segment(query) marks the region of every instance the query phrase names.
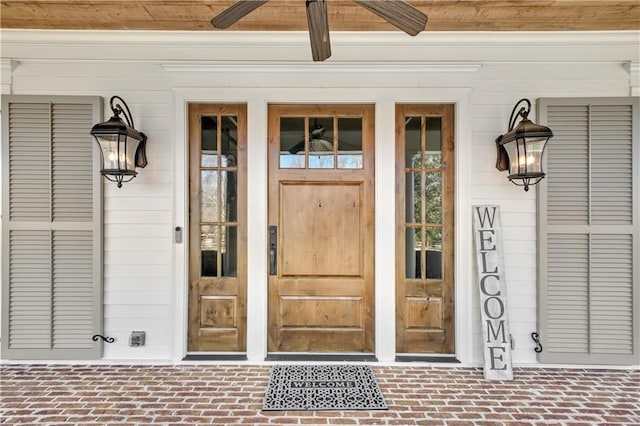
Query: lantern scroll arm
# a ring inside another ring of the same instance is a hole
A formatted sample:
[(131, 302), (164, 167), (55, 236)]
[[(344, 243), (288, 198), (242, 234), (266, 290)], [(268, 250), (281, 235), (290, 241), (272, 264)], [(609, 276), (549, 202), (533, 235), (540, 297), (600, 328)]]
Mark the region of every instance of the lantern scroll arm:
[[(115, 95), (110, 98), (110, 107), (115, 115), (123, 114), (127, 123), (130, 127), (135, 129), (133, 118), (127, 105), (125, 101), (120, 97)], [(125, 107), (124, 111), (122, 107)]]
[[(512, 131), (514, 127), (519, 116), (523, 119), (527, 119), (531, 109), (531, 102), (526, 98), (521, 98), (516, 104), (513, 109), (510, 117), (508, 131)], [(526, 107), (522, 106), (516, 115), (516, 110), (521, 103), (526, 102), (527, 106)]]

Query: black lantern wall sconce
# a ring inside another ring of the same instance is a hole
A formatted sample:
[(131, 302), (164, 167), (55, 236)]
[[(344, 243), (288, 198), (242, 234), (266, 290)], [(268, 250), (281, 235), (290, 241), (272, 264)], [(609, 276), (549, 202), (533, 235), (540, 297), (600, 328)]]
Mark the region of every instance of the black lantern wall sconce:
[[(118, 96), (113, 96), (110, 100), (110, 106), (114, 114), (108, 121), (94, 125), (90, 132), (94, 137), (100, 148), (102, 161), (100, 173), (107, 179), (117, 183), (118, 188), (122, 188), (122, 183), (132, 180), (137, 174), (135, 167), (143, 168), (147, 165), (146, 152), (146, 142), (147, 138), (145, 134), (136, 130), (129, 108), (123, 99)], [(120, 118), (121, 113), (127, 123)]]
[[(524, 186), (524, 190), (528, 191), (530, 185), (535, 185), (545, 177), (542, 165), (543, 154), (547, 141), (554, 136), (550, 128), (533, 123), (527, 118), (531, 108), (531, 101), (523, 98), (517, 102), (511, 114), (508, 131), (506, 134), (500, 136), (496, 139), (497, 155), (496, 168), (500, 171), (509, 170), (508, 179), (517, 186)], [(515, 120), (521, 116), (521, 120), (515, 128)], [(526, 103), (526, 105), (517, 110), (522, 103)]]

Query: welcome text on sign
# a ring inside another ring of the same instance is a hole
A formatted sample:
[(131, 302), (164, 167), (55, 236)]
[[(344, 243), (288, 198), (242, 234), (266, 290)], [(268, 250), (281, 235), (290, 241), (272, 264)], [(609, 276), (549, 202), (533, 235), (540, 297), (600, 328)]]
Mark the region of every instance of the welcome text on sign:
[(513, 376), (511, 361), (511, 353), (509, 327), (506, 300), (506, 286), (504, 278), (504, 266), (499, 208), (498, 206), (474, 206), (474, 238), (475, 242), (479, 284), (484, 343), (484, 376), (489, 379), (512, 380)]

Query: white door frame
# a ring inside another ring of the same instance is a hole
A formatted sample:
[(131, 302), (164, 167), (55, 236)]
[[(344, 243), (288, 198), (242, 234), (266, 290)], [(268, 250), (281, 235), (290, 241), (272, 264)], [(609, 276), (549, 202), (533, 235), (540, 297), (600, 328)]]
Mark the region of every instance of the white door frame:
[[(272, 88), (214, 88), (209, 87), (174, 88), (175, 143), (174, 150), (175, 163), (174, 190), (175, 209), (174, 226), (184, 227), (183, 235), (188, 235), (188, 130), (187, 103), (248, 103), (248, 141), (247, 145), (248, 195), (248, 244), (247, 357), (250, 362), (263, 362), (267, 354), (267, 108), (269, 103), (375, 103), (375, 251), (376, 255), (375, 278), (375, 355), (380, 362), (393, 362), (395, 358), (395, 304), (388, 302), (395, 300), (395, 270), (394, 257), (389, 255), (389, 248), (395, 247), (395, 165), (394, 161), (395, 125), (395, 103), (452, 103), (456, 105), (455, 127), (456, 189), (455, 324), (456, 356), (463, 365), (472, 365), (472, 326), (471, 243), (471, 204), (470, 181), (471, 159), (471, 133), (470, 88), (465, 88)], [(174, 321), (173, 362), (179, 362), (186, 353), (188, 286), (188, 244), (174, 244)], [(258, 69), (255, 74), (264, 76)]]

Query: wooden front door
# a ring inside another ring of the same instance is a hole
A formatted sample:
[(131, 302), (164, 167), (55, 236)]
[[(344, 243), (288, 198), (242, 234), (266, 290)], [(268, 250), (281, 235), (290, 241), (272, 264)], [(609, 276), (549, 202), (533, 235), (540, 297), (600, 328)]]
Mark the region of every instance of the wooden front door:
[(246, 352), (246, 291), (247, 287), (246, 246), (246, 148), (247, 120), (246, 105), (210, 104), (190, 104), (189, 109), (189, 303), (188, 352)]
[(269, 105), (269, 198), (268, 202), (269, 248), (268, 351), (273, 352), (374, 352), (373, 314), (374, 310), (374, 105)]
[(454, 286), (454, 177), (454, 105), (396, 105), (396, 275), (396, 349), (398, 354), (453, 354), (455, 350), (454, 343), (454, 308), (453, 304)]

